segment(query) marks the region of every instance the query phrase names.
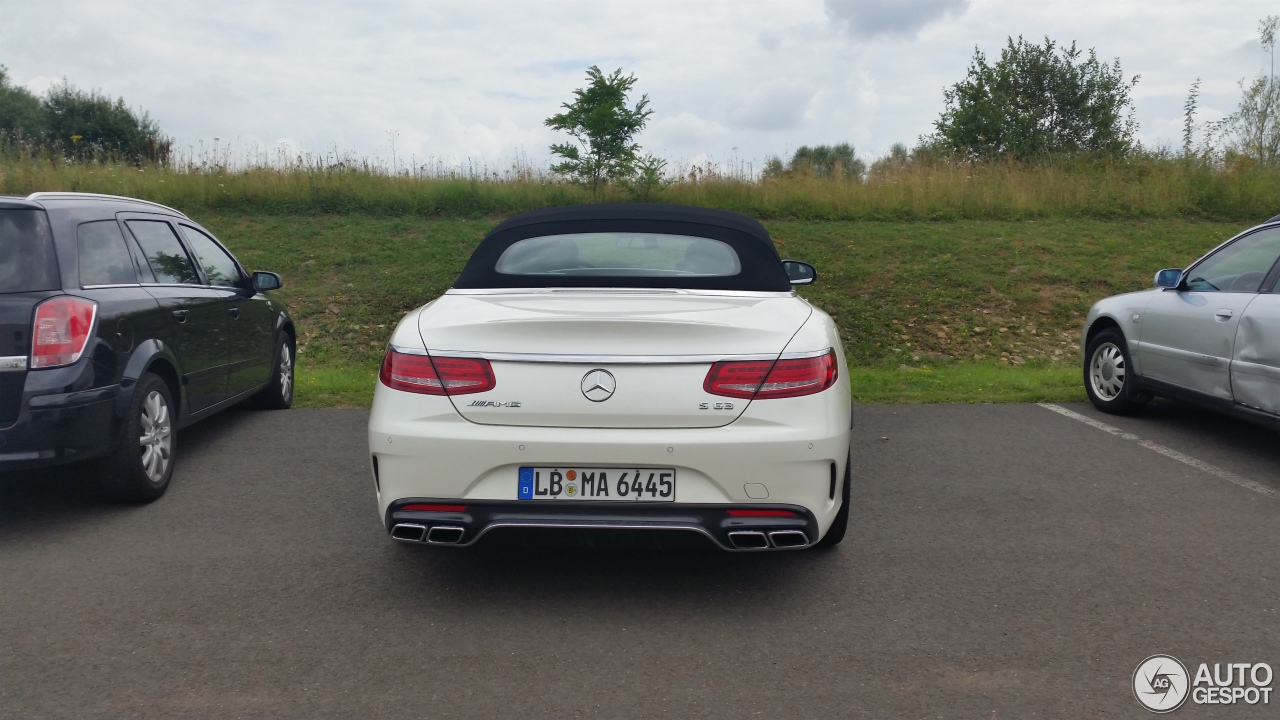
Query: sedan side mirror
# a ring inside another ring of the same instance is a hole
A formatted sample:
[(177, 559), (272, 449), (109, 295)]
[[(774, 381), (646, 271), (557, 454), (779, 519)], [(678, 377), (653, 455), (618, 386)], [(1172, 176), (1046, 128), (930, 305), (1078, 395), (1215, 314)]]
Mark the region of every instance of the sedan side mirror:
[(255, 271), (252, 276), (252, 285), (254, 290), (259, 292), (275, 290), (280, 288), (284, 285), (281, 276), (277, 273), (265, 271)]
[(1181, 286), (1183, 271), (1182, 269), (1170, 268), (1158, 271), (1155, 276), (1155, 286), (1167, 289), (1175, 289)]
[(813, 265), (804, 262), (791, 260), (783, 260), (782, 263), (792, 285), (802, 285), (811, 284), (815, 282), (817, 278), (817, 272)]

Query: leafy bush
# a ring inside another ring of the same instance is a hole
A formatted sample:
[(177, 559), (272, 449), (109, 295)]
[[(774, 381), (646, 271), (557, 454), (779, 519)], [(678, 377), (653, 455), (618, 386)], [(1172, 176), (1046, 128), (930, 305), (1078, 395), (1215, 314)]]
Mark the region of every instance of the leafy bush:
[(1139, 78), (1125, 79), (1118, 58), (1111, 66), (1099, 61), (1091, 48), (1085, 60), (1075, 44), (1063, 48), (1046, 38), (1043, 46), (1010, 37), (998, 60), (992, 65), (977, 48), (966, 78), (944, 91), (945, 108), (935, 124), (936, 133), (932, 141), (965, 159), (1013, 158), (1022, 161), (1033, 161), (1053, 155), (1087, 153), (1121, 158), (1135, 148), (1131, 92)]
[(61, 151), (65, 157), (83, 160), (110, 157), (136, 164), (143, 161), (166, 162), (172, 144), (161, 132), (157, 124), (144, 112), (140, 116), (127, 106), (122, 97), (115, 100), (94, 91), (84, 92), (65, 82), (50, 89), (44, 100), (45, 143), (50, 147)]
[(779, 158), (774, 157), (767, 160), (764, 170), (764, 176), (774, 178), (786, 175), (805, 175), (820, 178), (838, 179), (849, 181), (861, 181), (866, 172), (866, 164), (857, 157), (853, 146), (848, 143), (833, 145), (802, 146), (796, 150), (788, 163), (784, 166)]
[(171, 142), (147, 113), (137, 114), (120, 98), (114, 100), (95, 91), (84, 92), (66, 82), (51, 88), (44, 98), (39, 98), (24, 88), (11, 85), (6, 67), (0, 66), (0, 131), (10, 151), (20, 148), (32, 154), (46, 153), (77, 160), (122, 161), (134, 164), (149, 162), (166, 163), (170, 157)]
[(0, 131), (10, 137), (19, 138), (41, 138), (44, 133), (43, 109), (39, 98), (25, 88), (11, 84), (6, 66), (0, 65)]

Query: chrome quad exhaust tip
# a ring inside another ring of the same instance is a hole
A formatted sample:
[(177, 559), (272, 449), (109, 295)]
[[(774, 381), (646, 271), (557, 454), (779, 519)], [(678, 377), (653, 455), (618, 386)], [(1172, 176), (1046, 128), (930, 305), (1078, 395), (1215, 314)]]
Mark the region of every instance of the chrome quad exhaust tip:
[(735, 549), (742, 550), (765, 549), (769, 548), (769, 542), (765, 534), (760, 531), (733, 531), (728, 533), (729, 540)]
[(404, 542), (422, 542), (427, 532), (426, 526), (418, 524), (413, 524), (404, 523), (394, 525), (391, 531), (391, 535), (393, 539)]
[(456, 526), (433, 526), (426, 532), (426, 542), (433, 544), (456, 544), (460, 542), (465, 532), (464, 528)]
[(797, 530), (781, 530), (768, 533), (769, 540), (771, 545), (776, 548), (794, 548), (807, 546), (809, 543), (807, 536), (804, 532)]

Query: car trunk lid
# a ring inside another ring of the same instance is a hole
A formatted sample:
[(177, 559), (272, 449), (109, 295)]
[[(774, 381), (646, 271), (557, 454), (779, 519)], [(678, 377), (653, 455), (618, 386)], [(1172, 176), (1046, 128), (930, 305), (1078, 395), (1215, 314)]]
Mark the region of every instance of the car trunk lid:
[(35, 306), (43, 299), (57, 292), (60, 285), (54, 245), (46, 216), (42, 210), (25, 207), (0, 207), (0, 425), (9, 425), (19, 416), (31, 344), (30, 334)]
[(484, 357), (490, 361), (497, 381), (493, 391), (452, 396), (455, 407), (466, 419), (483, 424), (571, 427), (625, 427), (631, 428), (718, 427), (735, 421), (750, 401), (709, 395), (702, 388), (708, 369), (717, 359), (776, 358), (812, 311), (806, 302), (788, 294), (708, 294), (655, 290), (601, 291), (557, 290), (506, 294), (447, 294), (420, 312), (419, 329), (428, 350), (434, 356)]

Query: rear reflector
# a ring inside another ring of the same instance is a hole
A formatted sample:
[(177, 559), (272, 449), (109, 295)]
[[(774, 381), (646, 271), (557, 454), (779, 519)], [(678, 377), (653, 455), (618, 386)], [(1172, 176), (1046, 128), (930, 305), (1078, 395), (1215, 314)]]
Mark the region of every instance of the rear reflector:
[(380, 381), (389, 388), (410, 392), (434, 395), (458, 395), (490, 391), (497, 385), (489, 361), (482, 359), (435, 357), (402, 353), (389, 349), (386, 353), (380, 374)]
[(750, 399), (763, 399), (795, 397), (818, 393), (832, 386), (837, 378), (837, 364), (834, 349), (816, 357), (796, 359), (782, 359), (775, 361), (724, 361), (715, 363), (710, 369), (704, 381), (704, 390), (708, 393), (714, 395)]
[(726, 510), (727, 514), (731, 517), (798, 517), (796, 513), (784, 510), (778, 510), (760, 509), (758, 510), (751, 509), (747, 510)]
[(87, 299), (69, 296), (58, 296), (45, 301), (37, 306), (33, 323), (31, 368), (50, 368), (68, 365), (79, 360), (84, 351), (91, 333), (98, 303)]
[(426, 504), (407, 504), (398, 509), (402, 511), (446, 512), (452, 513), (465, 512), (467, 505)]

